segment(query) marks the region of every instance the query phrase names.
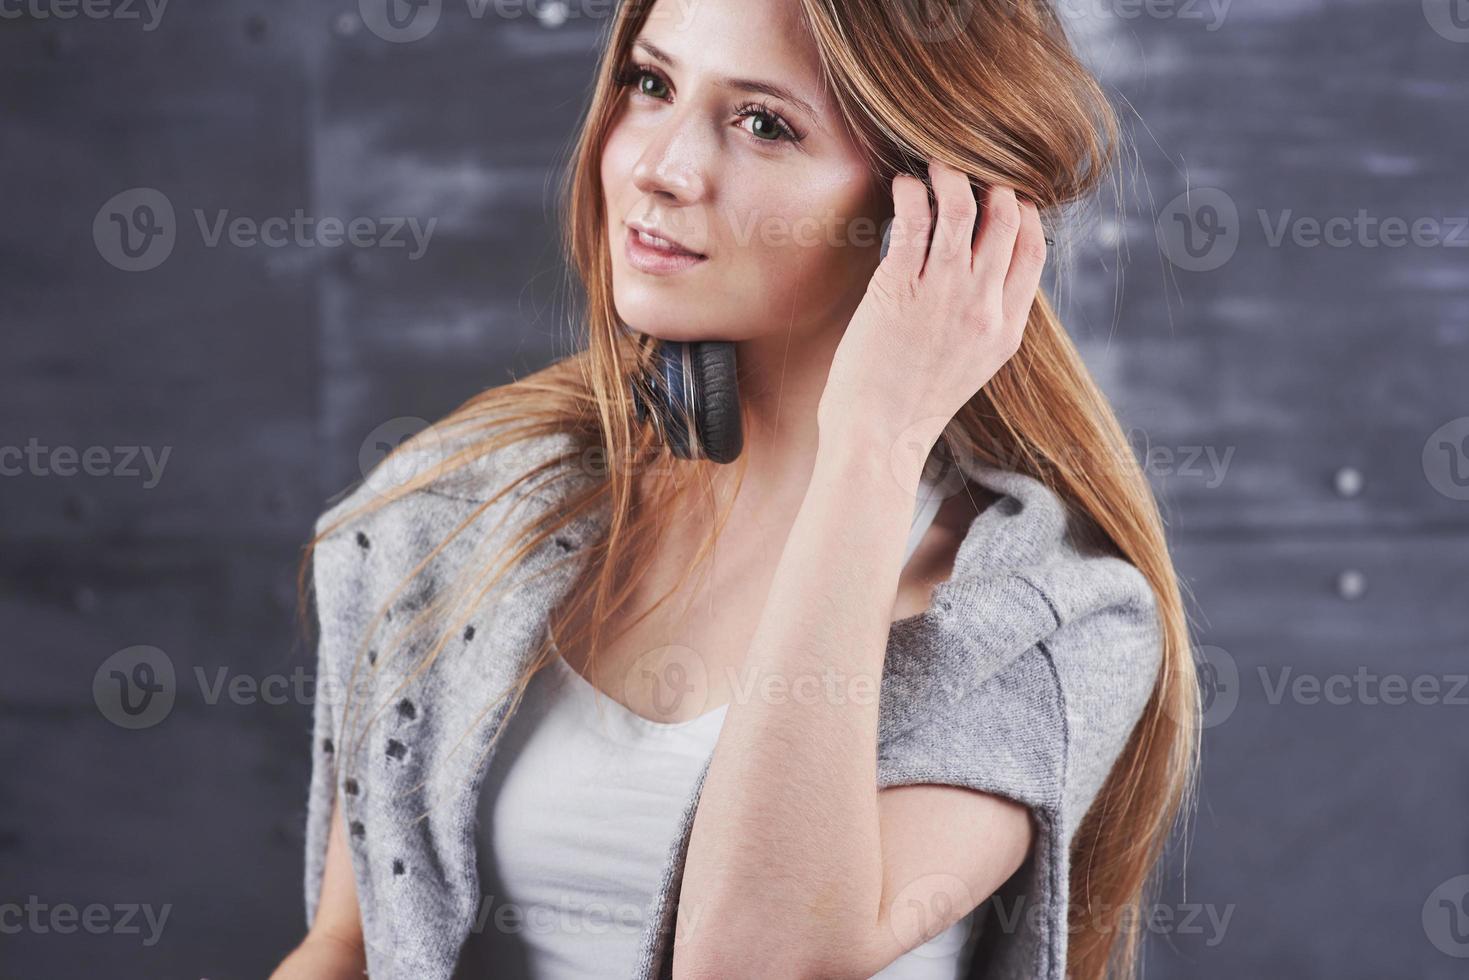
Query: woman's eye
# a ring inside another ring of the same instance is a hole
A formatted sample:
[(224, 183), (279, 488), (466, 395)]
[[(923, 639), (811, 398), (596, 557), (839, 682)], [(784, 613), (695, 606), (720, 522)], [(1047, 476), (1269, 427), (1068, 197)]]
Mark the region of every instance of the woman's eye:
[[(783, 139), (793, 143), (799, 142), (803, 137), (795, 132), (780, 116), (763, 103), (747, 103), (736, 108), (736, 114), (742, 122), (746, 119), (755, 119), (753, 128), (742, 127), (755, 141), (777, 143)], [(617, 74), (616, 80), (619, 85), (632, 88), (635, 93), (662, 101), (668, 97), (668, 86), (660, 74), (642, 66), (629, 65)]]
[(666, 97), (666, 93), (660, 90), (664, 87), (663, 80), (655, 73), (645, 68), (630, 65), (617, 74), (616, 81), (623, 86), (632, 86), (636, 92), (654, 98), (661, 99)]
[(753, 119), (755, 124), (752, 128), (747, 130), (758, 140), (769, 142), (777, 142), (784, 138), (796, 142), (798, 138), (792, 130), (775, 114), (756, 107), (744, 107), (740, 112), (741, 119)]
[(783, 119), (762, 103), (746, 103), (737, 110), (740, 119), (755, 119), (754, 128), (745, 130), (762, 143), (779, 143), (783, 140), (788, 140), (792, 143), (801, 143), (801, 136)]
[(662, 90), (663, 82), (658, 76), (645, 70), (638, 70), (634, 77), (640, 93), (656, 98), (664, 98)]

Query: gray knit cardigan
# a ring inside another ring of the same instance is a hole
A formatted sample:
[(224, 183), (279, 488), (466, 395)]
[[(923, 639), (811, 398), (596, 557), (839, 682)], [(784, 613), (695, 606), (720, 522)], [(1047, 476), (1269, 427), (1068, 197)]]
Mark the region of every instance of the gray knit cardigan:
[[(449, 980), (482, 904), (475, 849), (475, 821), (489, 738), (506, 720), (507, 703), (485, 710), (518, 675), (606, 522), (606, 513), (586, 513), (523, 560), (507, 577), (516, 586), (482, 600), (464, 634), (453, 637), (429, 670), (414, 671), (422, 645), (390, 652), (387, 638), (467, 563), (491, 560), (517, 522), (553, 508), (591, 475), (578, 463), (570, 436), (536, 436), (490, 454), (468, 469), (347, 524), (317, 545), (312, 570), (319, 635), (311, 778), (306, 825), (305, 903), (307, 924), (316, 916), (334, 795), (347, 830), (370, 973), (377, 980)], [(1163, 649), (1153, 593), (1134, 565), (1091, 548), (1058, 496), (1030, 476), (970, 462), (963, 470), (1001, 497), (975, 518), (957, 554), (951, 578), (936, 587), (929, 610), (892, 624), (879, 695), (878, 787), (930, 782), (968, 787), (1018, 800), (1034, 814), (1035, 845), (1022, 867), (985, 903), (967, 977), (1062, 980), (1066, 974), (1069, 853), (1072, 838), (1153, 692)], [(672, 942), (684, 860), (707, 763), (681, 813), (656, 894), (651, 896), (634, 976), (640, 980), (672, 977)], [(373, 611), (423, 558), (516, 474), (571, 453), (534, 486), (508, 493), (467, 526), (399, 595), (371, 644), (364, 633)], [(320, 515), (317, 530), (416, 468), (409, 464), (379, 467)], [(346, 691), (370, 705), (371, 727), (342, 731)]]

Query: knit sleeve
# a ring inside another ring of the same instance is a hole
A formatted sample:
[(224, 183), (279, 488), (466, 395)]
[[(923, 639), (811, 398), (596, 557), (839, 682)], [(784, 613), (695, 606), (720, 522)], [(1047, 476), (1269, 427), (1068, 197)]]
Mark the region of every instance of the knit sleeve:
[[(314, 922), (319, 901), (336, 784), (336, 757), (341, 739), (338, 707), (340, 686), (336, 680), (338, 674), (332, 654), (336, 646), (329, 634), (331, 627), (321, 609), (320, 577), (323, 562), (320, 549), (329, 546), (328, 540), (319, 543), (312, 559), (312, 593), (317, 622), (317, 638), (315, 656), (315, 685), (310, 749), (311, 773), (307, 797), (307, 815), (305, 833), (305, 867), (304, 890), (307, 927)], [(321, 531), (324, 518), (317, 521), (316, 530)]]
[[(376, 465), (364, 479), (340, 492), (314, 522), (315, 535), (331, 530), (313, 549), (311, 577), (317, 632), (310, 777), (305, 834), (304, 896), (307, 925), (314, 921), (320, 898), (334, 802), (342, 809), (338, 817), (350, 831), (361, 828), (362, 794), (339, 799), (345, 755), (356, 747), (343, 730), (351, 705), (353, 726), (360, 734), (362, 717), (370, 713), (364, 705), (376, 696), (370, 667), (376, 654), (364, 647), (364, 629), (384, 592), (397, 582), (383, 580), (375, 571), (376, 556), (392, 552), (403, 542), (379, 536), (389, 527), (410, 534), (414, 522), (390, 519), (390, 512), (415, 505), (401, 502), (370, 512), (366, 508), (467, 445), (464, 437), (450, 437), (431, 427), (422, 431)], [(433, 500), (450, 499), (482, 489), (493, 471), (481, 463), (433, 484)], [(359, 901), (370, 906), (373, 883), (354, 848), (354, 872)]]
[[(373, 654), (364, 648), (362, 626), (378, 598), (368, 567), (370, 549), (388, 544), (377, 540), (377, 525), (371, 515), (334, 527), (342, 516), (354, 513), (367, 499), (368, 491), (360, 487), (346, 494), (317, 518), (314, 529), (317, 536), (330, 527), (332, 531), (318, 541), (311, 558), (312, 599), (317, 625), (311, 752), (311, 774), (307, 798), (304, 891), (307, 926), (315, 920), (323, 879), (334, 804), (340, 809), (337, 819), (349, 826), (355, 799), (338, 800), (347, 756), (354, 746), (344, 726), (355, 698), (360, 715), (362, 699), (374, 696), (368, 664)], [(354, 873), (359, 899), (370, 898), (370, 884), (354, 859)]]
[(879, 745), (879, 786), (921, 782), (949, 783), (1004, 795), (1034, 808), (1059, 803), (1064, 760), (1065, 718), (1057, 675), (1041, 643), (1055, 631), (1056, 619), (1048, 600), (1024, 578), (1011, 575), (956, 594), (945, 590), (930, 617), (897, 637), (884, 668)]
[[(1122, 749), (1151, 692), (1162, 652), (1147, 585), (1131, 566), (1114, 559), (1087, 559), (1092, 563), (1018, 572), (954, 601), (940, 612), (941, 629), (902, 679), (917, 703), (902, 728), (879, 746), (879, 787), (929, 782), (960, 786), (1009, 798), (1025, 805), (1034, 817), (1035, 845), (1020, 870), (985, 904), (987, 922), (974, 955), (987, 976), (1063, 978), (1066, 952), (1070, 845), (1076, 829)], [(1063, 582), (1077, 591), (1057, 592)]]

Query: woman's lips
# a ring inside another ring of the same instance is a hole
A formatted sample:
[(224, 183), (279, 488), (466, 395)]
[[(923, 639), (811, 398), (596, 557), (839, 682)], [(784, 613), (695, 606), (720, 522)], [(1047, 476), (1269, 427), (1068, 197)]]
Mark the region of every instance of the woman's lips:
[(706, 261), (706, 257), (685, 251), (668, 249), (655, 246), (643, 241), (636, 229), (628, 227), (625, 242), (625, 253), (630, 264), (635, 268), (647, 273), (657, 275), (667, 275), (686, 270)]

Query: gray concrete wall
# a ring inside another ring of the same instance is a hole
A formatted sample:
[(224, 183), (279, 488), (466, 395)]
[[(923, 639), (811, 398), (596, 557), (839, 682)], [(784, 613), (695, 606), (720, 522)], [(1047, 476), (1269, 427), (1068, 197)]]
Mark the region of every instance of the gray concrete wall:
[[(301, 861), (310, 707), (300, 688), (313, 662), (291, 633), (295, 559), (325, 501), (414, 426), (565, 351), (550, 186), (565, 157), (604, 20), (481, 16), (450, 0), (426, 37), (397, 44), (373, 2), (214, 4), (81, 8), (40, 0), (0, 23), (0, 324), (0, 446), (24, 449), (23, 463), (0, 481), (0, 588), (6, 668), (0, 696), (0, 901), (35, 906), (18, 933), (0, 936), (0, 976), (262, 977), (302, 933)], [(1215, 0), (1215, 4), (1063, 0), (1078, 37), (1131, 120), (1123, 204), (1076, 230), (1076, 277), (1062, 304), (1068, 325), (1135, 438), (1168, 513), (1178, 566), (1196, 597), (1197, 635), (1211, 682), (1202, 801), (1185, 852), (1175, 854), (1148, 955), (1154, 977), (1458, 977), (1469, 949), (1466, 733), (1469, 547), (1469, 356), (1468, 5), (1462, 0)], [(371, 247), (210, 243), (217, 219), (290, 217), (366, 218)], [(113, 673), (146, 682), (168, 689), (136, 717), (122, 709)], [(1300, 218), (1348, 223), (1328, 245)], [(1357, 215), (1417, 227), (1407, 244)], [(437, 223), (421, 256), (406, 220)]]

